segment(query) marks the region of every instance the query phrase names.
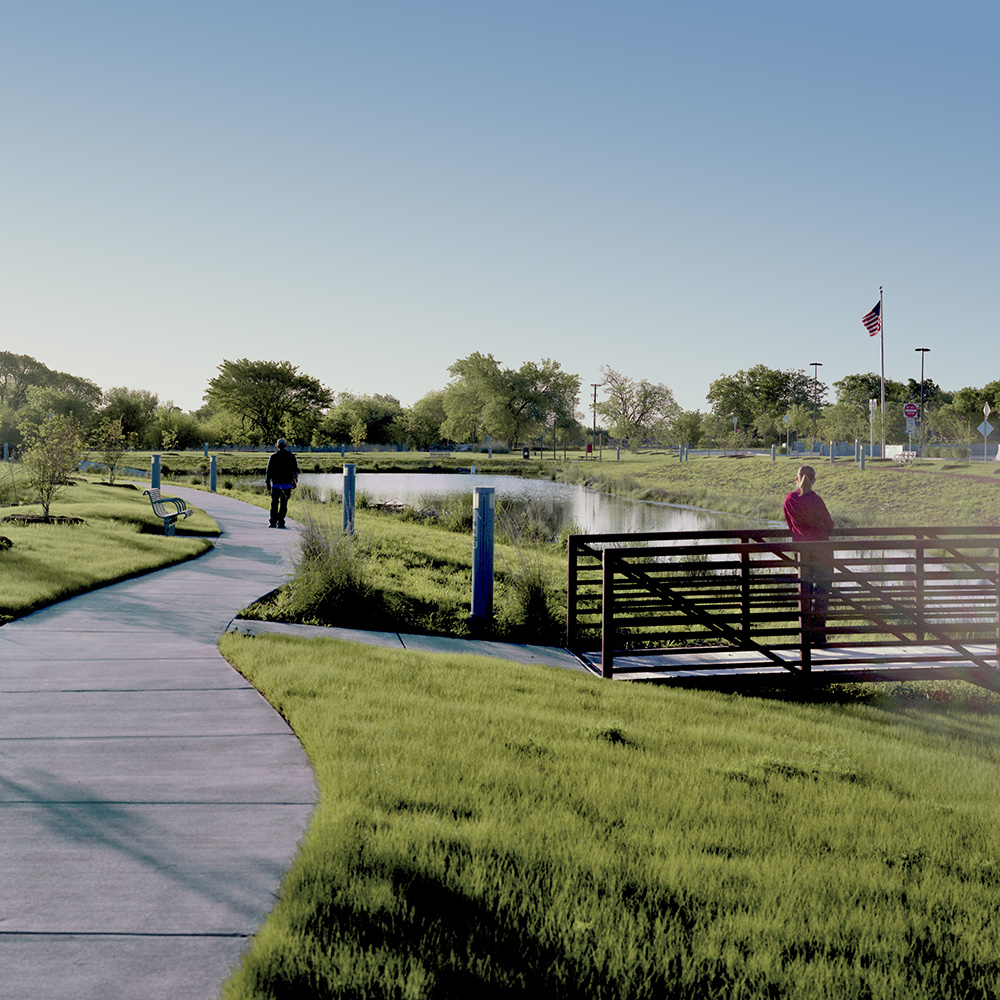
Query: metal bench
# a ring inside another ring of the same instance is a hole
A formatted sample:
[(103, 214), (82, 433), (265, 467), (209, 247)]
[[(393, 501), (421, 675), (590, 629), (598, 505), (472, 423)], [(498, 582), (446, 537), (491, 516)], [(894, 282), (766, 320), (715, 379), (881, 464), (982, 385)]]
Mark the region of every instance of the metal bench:
[(144, 495), (149, 496), (154, 513), (163, 519), (165, 536), (173, 536), (175, 532), (175, 523), (178, 518), (186, 518), (194, 513), (194, 509), (188, 507), (183, 499), (175, 497), (162, 497), (159, 488), (154, 488), (144, 491)]
[(916, 459), (917, 455), (916, 451), (905, 451), (905, 450), (894, 456), (896, 464), (901, 465), (909, 465)]

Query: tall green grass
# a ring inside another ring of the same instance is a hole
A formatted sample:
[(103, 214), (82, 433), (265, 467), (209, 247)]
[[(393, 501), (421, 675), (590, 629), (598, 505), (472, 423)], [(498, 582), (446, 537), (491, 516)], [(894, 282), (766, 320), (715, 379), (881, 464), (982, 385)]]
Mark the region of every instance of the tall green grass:
[(534, 996), (616, 998), (953, 998), (992, 998), (1000, 988), (994, 929), (1000, 914), (1000, 805), (996, 793), (1000, 724), (997, 701), (952, 685), (949, 701), (875, 694), (776, 700), (607, 683), (567, 672), (459, 656), (425, 656), (331, 642), (225, 636), (222, 651), (291, 722), (316, 768), (322, 798), (276, 905), (223, 992), (224, 998)]
[[(297, 538), (298, 552), (289, 581), (274, 595), (243, 610), (244, 617), (422, 634), (471, 635), (472, 543), (470, 534), (451, 530), (454, 524), (436, 525), (368, 509), (356, 511), (354, 538), (343, 537), (341, 507), (297, 500), (289, 511), (303, 527)], [(509, 538), (495, 545), (494, 618), (480, 636), (500, 640), (556, 643), (560, 639), (565, 618), (565, 565), (563, 556), (554, 548), (521, 547)]]

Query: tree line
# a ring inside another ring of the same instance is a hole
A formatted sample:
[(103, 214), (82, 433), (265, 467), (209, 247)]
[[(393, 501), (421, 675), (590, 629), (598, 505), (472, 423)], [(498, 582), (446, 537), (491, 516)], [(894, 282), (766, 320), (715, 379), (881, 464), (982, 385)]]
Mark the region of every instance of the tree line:
[[(289, 361), (223, 360), (207, 383), (202, 408), (186, 413), (150, 390), (126, 387), (101, 388), (89, 380), (54, 370), (26, 355), (0, 351), (0, 440), (16, 446), (28, 443), (45, 423), (56, 417), (68, 420), (92, 447), (118, 446), (139, 450), (171, 450), (201, 446), (267, 445), (282, 436), (300, 446), (403, 445), (418, 449), (462, 443), (484, 444), (488, 438), (498, 446), (577, 446), (594, 438), (633, 447), (687, 444), (693, 446), (766, 445), (789, 438), (851, 441), (871, 434), (869, 399), (880, 399), (880, 379), (876, 373), (853, 374), (827, 385), (803, 370), (780, 370), (761, 365), (721, 376), (708, 385), (708, 412), (682, 410), (667, 385), (633, 377), (603, 365), (597, 398), (581, 398), (581, 379), (550, 358), (507, 367), (492, 355), (474, 352), (448, 368), (449, 382), (406, 408), (391, 394), (336, 393)], [(931, 380), (922, 382), (924, 412), (918, 436), (955, 444), (972, 442), (985, 403), (1000, 404), (1000, 380), (948, 393)], [(907, 441), (903, 405), (921, 399), (921, 383), (885, 380), (887, 442)]]

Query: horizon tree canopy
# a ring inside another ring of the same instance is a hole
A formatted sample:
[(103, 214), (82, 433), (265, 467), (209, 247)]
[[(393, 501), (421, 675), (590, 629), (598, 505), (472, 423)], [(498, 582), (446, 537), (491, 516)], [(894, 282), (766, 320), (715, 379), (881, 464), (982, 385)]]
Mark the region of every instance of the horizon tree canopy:
[(291, 421), (303, 418), (311, 412), (330, 405), (332, 398), (330, 391), (315, 378), (298, 372), (298, 368), (287, 361), (253, 361), (242, 359), (236, 361), (224, 360), (218, 367), (218, 374), (210, 380), (204, 398), (213, 405), (232, 413), (249, 432), (258, 431), (263, 442), (271, 442), (279, 438)]

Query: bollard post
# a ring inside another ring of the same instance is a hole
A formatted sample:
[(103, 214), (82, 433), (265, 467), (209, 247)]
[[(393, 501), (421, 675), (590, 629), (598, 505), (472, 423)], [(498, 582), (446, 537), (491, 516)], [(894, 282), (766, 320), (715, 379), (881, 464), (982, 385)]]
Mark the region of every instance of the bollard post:
[(862, 471), (865, 469), (865, 453), (864, 448), (862, 448), (860, 458), (860, 467)]
[(834, 461), (834, 443), (832, 440), (830, 443), (830, 463), (832, 464)]
[(772, 443), (771, 450), (771, 461), (775, 463), (776, 457), (776, 444)]
[(160, 488), (160, 454), (153, 454), (151, 457), (151, 488), (156, 489)]
[(209, 448), (208, 442), (204, 442), (203, 447), (204, 453), (204, 457), (208, 458), (208, 454)]
[(620, 455), (621, 449), (619, 445), (617, 448), (617, 456), (616, 460), (620, 462)]
[(3, 461), (6, 462), (8, 461), (9, 452), (8, 447), (8, 443), (4, 441), (3, 448)]
[(493, 610), (494, 546), (495, 487), (475, 487), (473, 494), (473, 576), (470, 623), (482, 624), (492, 617)]
[(210, 491), (214, 493), (217, 491), (217, 456), (213, 455), (210, 460)]
[(356, 485), (355, 480), (356, 465), (351, 463), (343, 465), (343, 533), (353, 536), (354, 530), (355, 498)]

